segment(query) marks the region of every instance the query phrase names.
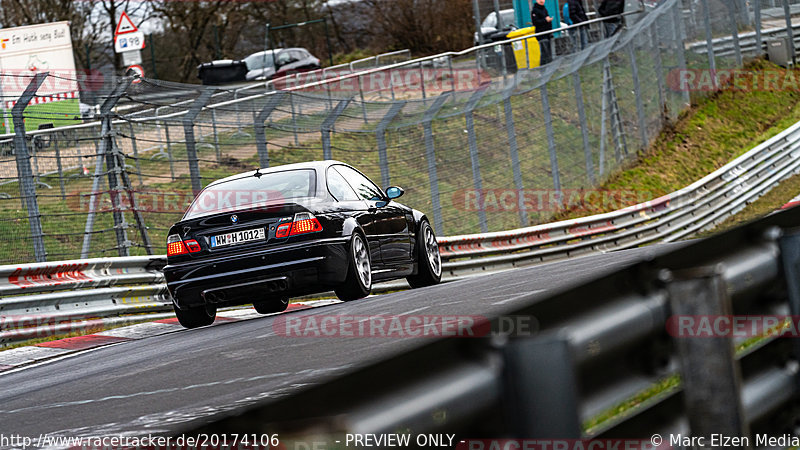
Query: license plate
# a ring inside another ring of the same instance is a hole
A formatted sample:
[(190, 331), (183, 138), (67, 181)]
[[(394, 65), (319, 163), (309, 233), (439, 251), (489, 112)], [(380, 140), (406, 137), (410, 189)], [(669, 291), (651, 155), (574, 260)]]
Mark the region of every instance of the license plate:
[(225, 246), (234, 245), (255, 241), (264, 240), (266, 236), (265, 232), (265, 228), (259, 228), (255, 229), (245, 230), (212, 236), (210, 242), (210, 247), (213, 248)]

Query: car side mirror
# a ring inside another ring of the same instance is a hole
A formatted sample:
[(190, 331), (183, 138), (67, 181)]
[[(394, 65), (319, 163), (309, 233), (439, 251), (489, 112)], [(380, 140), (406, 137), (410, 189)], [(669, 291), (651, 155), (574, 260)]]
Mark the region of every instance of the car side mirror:
[(401, 188), (396, 186), (392, 186), (388, 188), (387, 187), (386, 194), (389, 199), (395, 199), (400, 197), (404, 194), (404, 190)]

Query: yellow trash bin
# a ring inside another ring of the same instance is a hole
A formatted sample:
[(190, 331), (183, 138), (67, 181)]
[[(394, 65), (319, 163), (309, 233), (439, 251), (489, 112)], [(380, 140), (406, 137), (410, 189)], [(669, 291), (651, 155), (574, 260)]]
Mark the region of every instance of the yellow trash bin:
[[(540, 66), (540, 47), (538, 41), (534, 36), (530, 38), (516, 41), (512, 44), (518, 69), (534, 68)], [(535, 27), (528, 27), (515, 30), (509, 33), (506, 37), (512, 39), (535, 34)], [(526, 53), (526, 46), (527, 48), (527, 56)]]

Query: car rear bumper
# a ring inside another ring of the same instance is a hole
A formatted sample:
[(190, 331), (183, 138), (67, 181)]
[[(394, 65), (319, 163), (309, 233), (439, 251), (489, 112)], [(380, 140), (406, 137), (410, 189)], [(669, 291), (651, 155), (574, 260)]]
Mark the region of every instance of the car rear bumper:
[(272, 248), (245, 254), (211, 257), (164, 266), (165, 278), (174, 303), (180, 309), (207, 304), (223, 306), (249, 303), (270, 298), (298, 296), (325, 291), (345, 281), (348, 266), (347, 237), (309, 241), (278, 248)]

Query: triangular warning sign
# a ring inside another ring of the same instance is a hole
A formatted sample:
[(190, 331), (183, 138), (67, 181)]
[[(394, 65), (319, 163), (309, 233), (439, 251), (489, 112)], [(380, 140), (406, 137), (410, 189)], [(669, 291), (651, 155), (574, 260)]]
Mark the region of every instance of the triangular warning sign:
[(133, 23), (129, 17), (126, 12), (123, 12), (116, 27), (115, 36), (117, 35), (135, 32), (139, 30)]

